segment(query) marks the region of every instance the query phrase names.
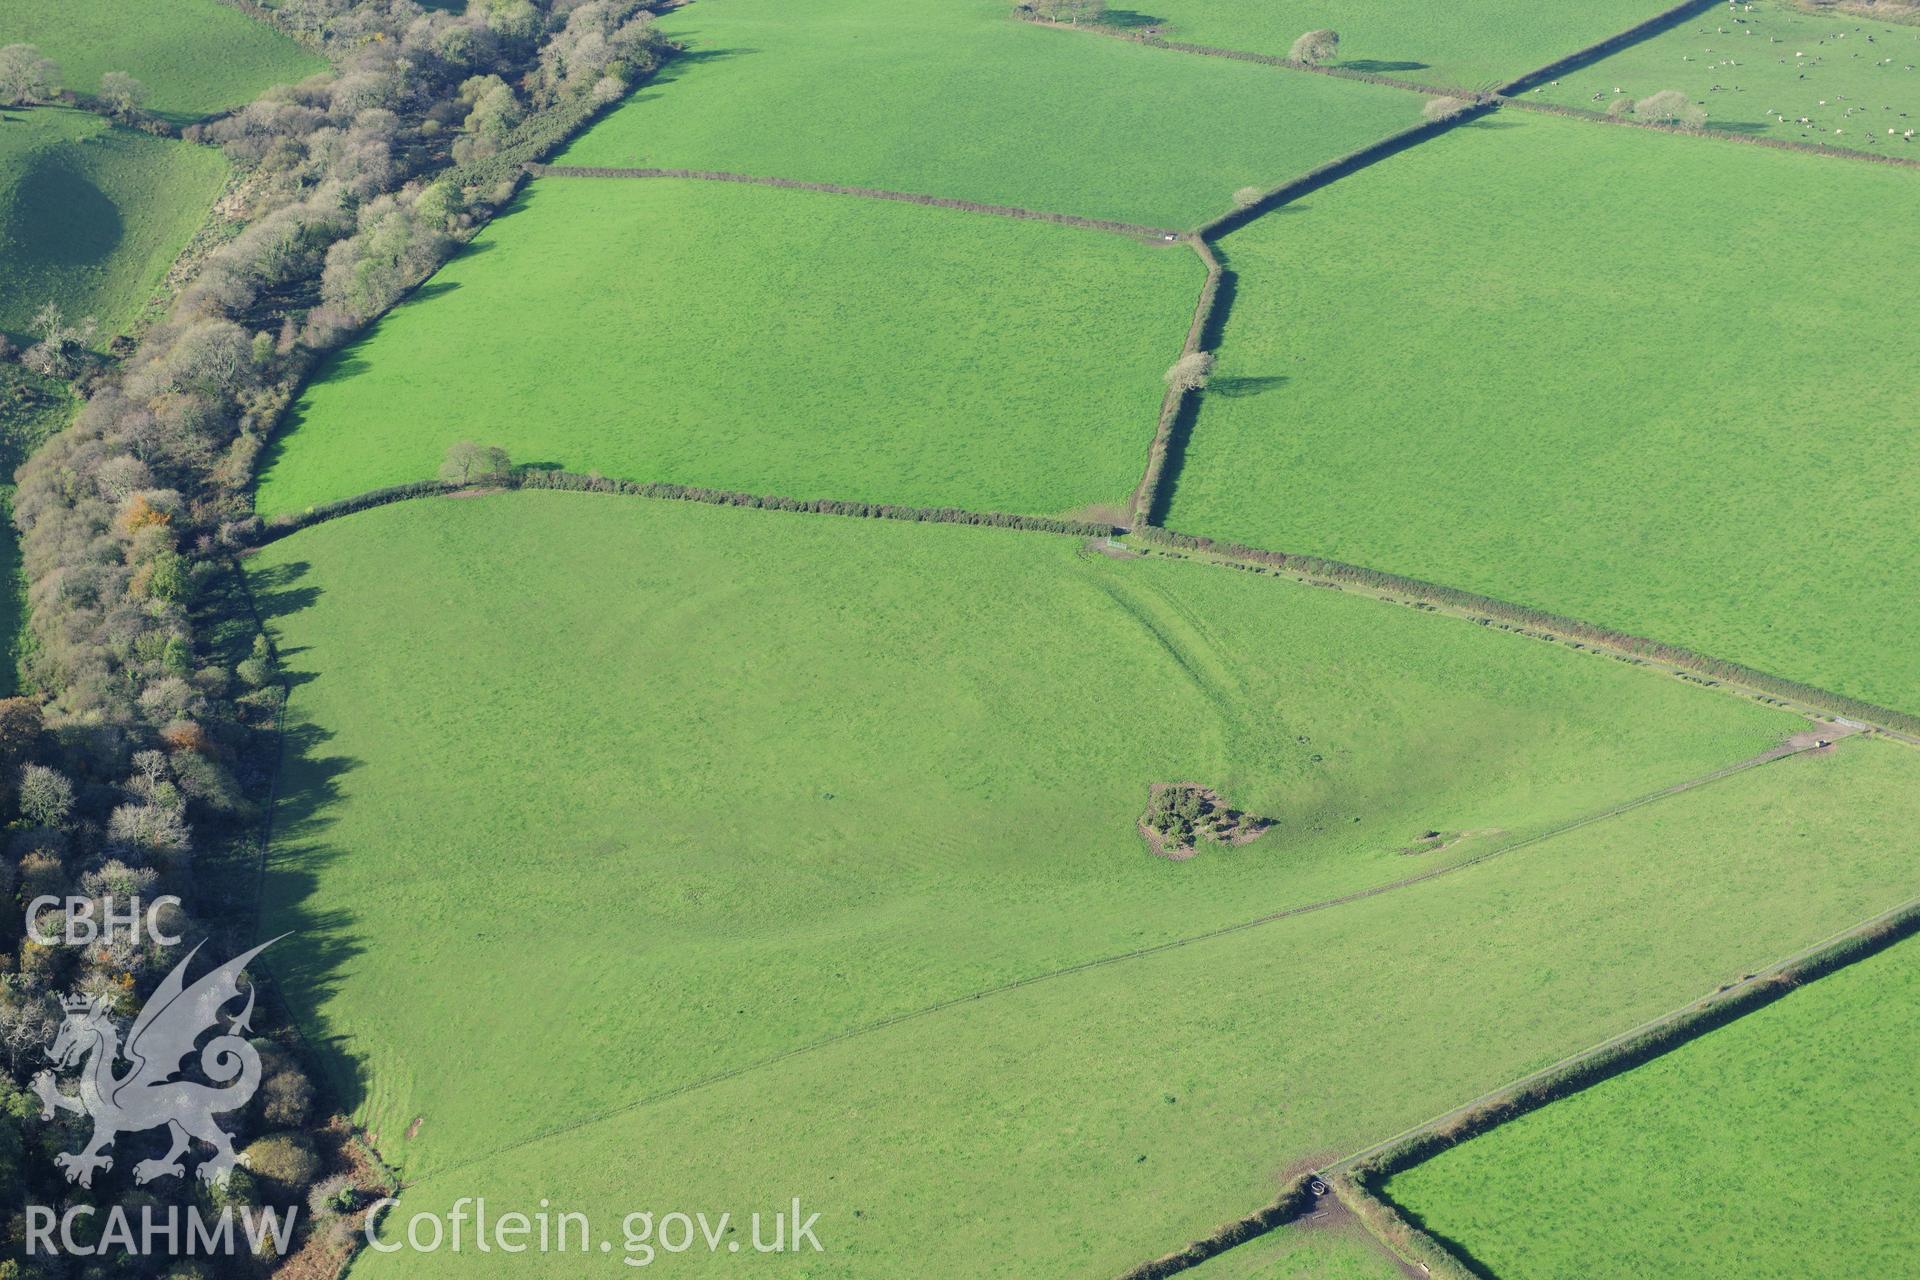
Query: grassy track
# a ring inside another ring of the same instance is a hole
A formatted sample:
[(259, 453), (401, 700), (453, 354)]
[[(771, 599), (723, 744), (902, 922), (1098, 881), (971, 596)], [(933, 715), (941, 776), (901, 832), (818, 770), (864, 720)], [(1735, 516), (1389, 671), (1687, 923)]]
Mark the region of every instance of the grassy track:
[(273, 513), (433, 474), (448, 445), (466, 436), (507, 447), (517, 462), (555, 462), (573, 470), (758, 492), (1049, 514), (1098, 502), (1122, 508), (1142, 466), (1166, 368), (1177, 355), (1203, 269), (1185, 246), (1150, 245), (1095, 231), (841, 196), (694, 180), (539, 179), (519, 212), (498, 222), (407, 305), (325, 367), (300, 400), (258, 487), (259, 508)]
[[(267, 548), (248, 564), (293, 670), (294, 756), (283, 785), (267, 927), (301, 930), (280, 961), (315, 1004), (361, 1114), (411, 1174), (446, 1166), (506, 1138), (937, 1000), (1407, 876), (1751, 755), (1794, 727), (1792, 719), (1691, 691), (1621, 664), (1291, 584), (1181, 562), (1083, 557), (1070, 539), (550, 494), (405, 503), (322, 525)], [(1283, 824), (1254, 845), (1176, 865), (1149, 858), (1132, 829), (1152, 781), (1195, 778)], [(542, 1028), (590, 1030), (626, 1056), (620, 1073), (571, 1075), (560, 1104), (524, 1090), (551, 1054), (546, 1037), (507, 1034), (530, 1017)], [(494, 959), (486, 1008), (443, 997), (440, 974), (477, 943)], [(461, 1062), (486, 1054), (494, 1087), (438, 1068), (422, 1043)], [(1435, 854), (1403, 855), (1428, 829), (1469, 835)], [(398, 1134), (420, 1114), (430, 1119), (413, 1142)]]
[(326, 69), (326, 63), (270, 27), (214, 0), (0, 0), (0, 43), (29, 42), (62, 65), (65, 87), (88, 95), (97, 92), (103, 72), (126, 70), (142, 81), (150, 92), (147, 109), (180, 123), (245, 104), (274, 83), (291, 83)]
[(0, 288), (0, 328), (20, 336), (33, 313), (47, 300), (57, 301), (71, 318), (91, 313), (101, 321), (101, 344), (132, 320), (203, 217), (226, 177), (227, 164), (217, 151), (121, 129), (90, 113), (48, 108), (0, 111)]
[(1709, 125), (1755, 135), (1853, 148), (1866, 152), (1920, 159), (1920, 27), (1850, 17), (1809, 14), (1774, 0), (1756, 0), (1734, 12), (1719, 7), (1644, 42), (1636, 44), (1527, 96), (1574, 106), (1602, 109), (1617, 95), (1640, 97), (1663, 89), (1680, 89), (1707, 110)]
[(1336, 65), (1436, 85), (1488, 89), (1642, 21), (1667, 6), (1659, 0), (1609, 0), (1577, 5), (1538, 4), (1522, 0), (1471, 0), (1443, 5), (1401, 0), (1159, 0), (1146, 6), (1154, 22), (1131, 10), (1123, 20), (1128, 25), (1154, 25), (1167, 39), (1285, 57), (1296, 37), (1315, 28), (1335, 28), (1342, 38)]
[[(1920, 652), (1903, 639), (1915, 623), (1909, 510), (1920, 495), (1920, 435), (1903, 336), (1920, 318), (1920, 297), (1885, 288), (1882, 262), (1918, 187), (1906, 171), (1510, 112), (1410, 150), (1227, 238), (1221, 246), (1238, 283), (1214, 385), (1205, 395), (1167, 518), (1181, 529), (1369, 565), (1617, 626), (1906, 710), (1920, 707)], [(1824, 191), (1821, 235), (1807, 234), (1805, 189)]]
[(1644, 1066), (1483, 1135), (1391, 1180), (1389, 1193), (1498, 1274), (1551, 1278), (1615, 1274), (1680, 1274), (1709, 1278), (1904, 1274), (1920, 1238), (1907, 1211), (1920, 1141), (1915, 1139), (1911, 1055), (1920, 1023), (1920, 948), (1909, 941), (1830, 976)]
[(1421, 99), (1400, 91), (1179, 54), (1013, 22), (1006, 0), (703, 0), (667, 17), (661, 25), (695, 50), (564, 152), (558, 163), (589, 166), (705, 168), (901, 190), (1155, 225), (1193, 226), (1232, 207), (1232, 193), (1243, 187), (1265, 188), (1416, 120)]

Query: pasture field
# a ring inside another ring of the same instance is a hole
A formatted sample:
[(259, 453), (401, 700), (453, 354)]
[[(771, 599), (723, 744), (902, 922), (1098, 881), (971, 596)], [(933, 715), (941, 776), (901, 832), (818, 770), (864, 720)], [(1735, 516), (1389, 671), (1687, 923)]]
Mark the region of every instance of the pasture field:
[(101, 322), (96, 344), (102, 346), (135, 318), (209, 208), (225, 181), (228, 165), (218, 151), (118, 127), (93, 114), (68, 109), (34, 108), (0, 111), (0, 328), (24, 342), (26, 324), (45, 301), (57, 301), (70, 319), (92, 314)]
[(0, 0), (0, 43), (29, 42), (62, 66), (64, 87), (82, 94), (97, 94), (103, 72), (127, 71), (147, 85), (147, 110), (179, 124), (246, 104), (272, 84), (295, 82), (325, 69), (326, 63), (268, 25), (213, 0)]
[[(263, 551), (251, 571), (297, 680), (265, 928), (297, 928), (275, 970), (316, 1034), (356, 1071), (358, 1111), (411, 1181), (392, 1222), (482, 1195), (495, 1213), (540, 1203), (587, 1214), (607, 1234), (632, 1210), (766, 1211), (800, 1197), (827, 1251), (792, 1263), (812, 1276), (1110, 1275), (1270, 1198), (1290, 1166), (1360, 1147), (1656, 1014), (1914, 893), (1908, 831), (1920, 815), (1919, 754), (1870, 739), (1756, 768), (1424, 883), (972, 999), (966, 993), (1395, 873), (1399, 810), (1493, 813), (1545, 802), (1542, 774), (1593, 797), (1632, 753), (1645, 672), (1329, 593), (1179, 562), (1080, 560), (1069, 540), (525, 494), (400, 505), (322, 525)], [(1149, 858), (1128, 829), (1146, 781), (1165, 773), (1221, 779), (1234, 800), (1287, 817), (1279, 841), (1174, 865)], [(1516, 722), (1535, 663), (1604, 683), (1615, 696), (1586, 754)], [(595, 1265), (560, 1253), (499, 1262), (468, 1253), (363, 1255), (355, 1275), (593, 1274)], [(1500, 696), (1477, 661), (1452, 668), (1487, 717), (1457, 714), (1410, 682), (1451, 665), (1380, 647), (1453, 643), (1502, 657)], [(826, 1043), (827, 1035), (953, 996), (948, 1007)], [(1308, 748), (1345, 776), (1313, 784)], [(1693, 713), (1719, 702), (1681, 685)]]
[(1403, 91), (1188, 55), (1015, 21), (1005, 0), (703, 0), (665, 17), (659, 25), (693, 50), (567, 149), (561, 164), (715, 169), (908, 191), (1160, 226), (1192, 226), (1228, 210), (1241, 187), (1264, 188), (1418, 121), (1422, 98)]
[(1913, 1085), (1913, 1046), (1920, 1041), (1920, 944), (1908, 941), (1826, 977), (1640, 1067), (1490, 1131), (1390, 1180), (1389, 1194), (1498, 1275), (1569, 1279), (1600, 1274), (1720, 1277), (1889, 1276), (1908, 1274), (1920, 1237), (1912, 1213), (1912, 1171), (1920, 1161), (1920, 1114)]
[[(1602, 658), (1285, 581), (1160, 558), (1114, 561), (1057, 536), (708, 507), (581, 494), (523, 493), (402, 503), (315, 526), (248, 559), (256, 593), (296, 681), (267, 892), (268, 933), (296, 930), (275, 960), (337, 1056), (340, 1089), (410, 1177), (447, 1167), (510, 1138), (871, 1021), (1038, 973), (1377, 885), (1467, 858), (1751, 757), (1805, 722)], [(1193, 780), (1280, 824), (1254, 843), (1176, 863), (1149, 856), (1135, 830), (1153, 782)], [(581, 1062), (551, 1091), (527, 1083), (553, 1071), (553, 1044), (584, 1035), (622, 1063), (614, 1073)], [(484, 966), (487, 1000), (448, 999), (448, 975)], [(1445, 848), (1409, 855), (1428, 830), (1446, 834)], [(484, 1060), (485, 1079), (445, 1067)]]
[(1600, 111), (1616, 96), (1642, 97), (1661, 90), (1678, 89), (1706, 109), (1709, 126), (1748, 134), (1845, 147), (1872, 153), (1920, 159), (1920, 27), (1856, 17), (1811, 14), (1774, 0), (1754, 0), (1733, 11), (1719, 7), (1558, 80), (1527, 96)]
[(1167, 367), (1177, 357), (1205, 271), (1190, 249), (1053, 224), (851, 197), (708, 181), (554, 178), (536, 180), (519, 211), (499, 221), (367, 337), (332, 360), (309, 385), (267, 460), (256, 499), (262, 512), (284, 511), (434, 474), (449, 445), (465, 437), (506, 447), (515, 461), (763, 493), (1044, 513), (1126, 501), (1144, 463)]
[[(1614, 626), (1905, 710), (1920, 710), (1920, 649), (1906, 639), (1920, 621), (1911, 512), (1920, 500), (1920, 407), (1907, 335), (1920, 323), (1920, 293), (1886, 288), (1885, 263), (1901, 252), (1915, 177), (1902, 169), (1508, 111), (1454, 131), (1341, 181), (1224, 239), (1225, 263), (1239, 277), (1212, 387), (1205, 393), (1166, 516), (1170, 527), (1390, 570)], [(1821, 191), (1823, 235), (1805, 235), (1810, 190)]]
[(1522, 0), (1467, 0), (1440, 6), (1411, 0), (1156, 0), (1143, 6), (1150, 12), (1127, 11), (1121, 21), (1128, 26), (1153, 26), (1169, 40), (1285, 57), (1300, 34), (1329, 27), (1341, 35), (1339, 54), (1330, 64), (1442, 87), (1490, 89), (1641, 22), (1667, 6), (1659, 0), (1610, 0), (1578, 5), (1544, 5)]

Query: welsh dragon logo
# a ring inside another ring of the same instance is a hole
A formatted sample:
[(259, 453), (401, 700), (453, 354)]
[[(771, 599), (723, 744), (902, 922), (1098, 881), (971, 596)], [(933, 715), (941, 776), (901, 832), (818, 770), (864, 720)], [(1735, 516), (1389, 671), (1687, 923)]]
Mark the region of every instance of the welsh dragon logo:
[[(172, 1146), (162, 1158), (142, 1160), (133, 1169), (137, 1184), (185, 1173), (182, 1158), (195, 1138), (215, 1148), (196, 1170), (200, 1179), (211, 1184), (224, 1180), (238, 1161), (230, 1139), (213, 1118), (246, 1105), (261, 1083), (261, 1065), (257, 1051), (245, 1039), (254, 1005), (253, 984), (247, 984), (245, 1008), (199, 1051), (200, 1068), (212, 1085), (177, 1078), (202, 1035), (215, 1028), (222, 1007), (242, 994), (238, 981), (247, 964), (278, 937), (240, 955), (187, 986), (184, 976), (198, 945), (171, 970), (137, 1016), (123, 1048), (106, 999), (63, 998), (66, 1016), (47, 1055), (62, 1069), (83, 1062), (77, 1095), (58, 1091), (53, 1070), (42, 1070), (32, 1084), (43, 1104), (42, 1119), (51, 1119), (58, 1109), (92, 1116), (96, 1128), (83, 1150), (54, 1157), (69, 1181), (90, 1188), (94, 1171), (113, 1167), (109, 1150), (119, 1134), (168, 1127)], [(123, 1075), (115, 1072), (122, 1057), (128, 1065)]]

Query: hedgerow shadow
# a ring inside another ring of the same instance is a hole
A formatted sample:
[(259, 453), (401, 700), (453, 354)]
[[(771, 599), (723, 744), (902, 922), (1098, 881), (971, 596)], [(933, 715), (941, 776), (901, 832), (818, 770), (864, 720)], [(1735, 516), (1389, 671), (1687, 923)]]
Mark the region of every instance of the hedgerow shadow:
[[(284, 935), (263, 958), (289, 1019), (308, 1044), (333, 1107), (350, 1115), (364, 1103), (367, 1066), (321, 1012), (337, 989), (347, 965), (366, 949), (350, 906), (321, 909), (314, 902), (319, 881), (327, 866), (349, 853), (328, 839), (344, 776), (363, 762), (327, 750), (332, 732), (298, 719), (295, 702), (282, 714), (272, 801), (265, 821), (256, 906), (256, 935), (262, 939)], [(321, 594), (318, 588), (300, 584), (311, 568), (305, 561), (254, 568), (245, 578), (255, 617), (271, 633), (280, 630), (271, 624), (312, 606)], [(315, 679), (318, 673), (301, 667), (298, 647), (276, 647), (283, 675), (296, 700), (298, 687)]]
[(1108, 9), (1093, 25), (1123, 29), (1161, 28), (1167, 25), (1167, 19), (1131, 10), (1119, 9)]
[(1418, 61), (1404, 60), (1356, 59), (1340, 62), (1339, 66), (1344, 69), (1376, 74), (1429, 69), (1430, 64)]

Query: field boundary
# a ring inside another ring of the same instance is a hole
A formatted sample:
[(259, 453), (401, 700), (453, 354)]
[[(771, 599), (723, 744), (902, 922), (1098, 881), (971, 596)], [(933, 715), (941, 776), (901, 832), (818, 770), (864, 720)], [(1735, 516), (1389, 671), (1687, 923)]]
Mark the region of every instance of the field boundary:
[(1192, 234), (1208, 240), (1224, 236), (1271, 211), (1462, 124), (1475, 120), (1497, 108), (1497, 101), (1480, 97), (1466, 99), (1466, 108), (1436, 120), (1424, 120), (1366, 144), (1278, 184), (1254, 200), (1219, 215), (1195, 228)]
[[(646, 1094), (523, 1137), (406, 1182), (411, 1187), (541, 1141), (575, 1131), (639, 1109), (707, 1088), (817, 1051), (956, 1008), (1062, 978), (1146, 958), (1402, 890), (1481, 865), (1572, 832), (1758, 768), (1816, 750), (1816, 745), (1785, 745), (1520, 838), (1461, 861), (1336, 896), (1281, 909), (1192, 934), (1039, 972), (848, 1027), (768, 1056)], [(1265, 1214), (1264, 1210), (1236, 1222), (1248, 1222)], [(1168, 1260), (1186, 1255), (1187, 1249), (1167, 1256)], [(1174, 1270), (1182, 1270), (1204, 1259), (1198, 1258)]]
[(1581, 647), (1609, 650), (1632, 660), (1665, 664), (1698, 683), (1737, 685), (1765, 702), (1870, 727), (1909, 745), (1920, 746), (1920, 717), (1664, 642), (1445, 585), (1320, 557), (1262, 549), (1147, 525), (1131, 531), (1143, 540), (1206, 556), (1244, 568), (1292, 573), (1327, 582), (1398, 593), (1426, 605), (1456, 611), (1479, 623)]
[[(1182, 386), (1170, 385), (1165, 394), (1144, 472), (1129, 502), (1129, 521), (1135, 528), (1149, 521), (1167, 462), (1176, 420), (1196, 393)], [(1201, 352), (1205, 335), (1215, 313), (1223, 272), (1219, 259), (1203, 236), (1193, 234), (1184, 238), (1203, 263), (1207, 272), (1181, 353), (1182, 358)]]
[(1177, 242), (1182, 233), (1176, 229), (1153, 227), (1111, 220), (900, 191), (732, 172), (665, 168), (623, 168), (530, 164), (524, 168), (533, 177), (634, 180), (676, 179), (747, 184), (939, 207), (1020, 220), (1042, 221), (1129, 236), (1161, 243)]
[(1702, 136), (1724, 141), (1841, 159), (1857, 160), (1900, 167), (1920, 169), (1920, 158), (1870, 152), (1829, 144), (1742, 133), (1708, 124), (1696, 127), (1611, 116), (1587, 108), (1518, 98), (1503, 98), (1500, 105), (1525, 111), (1556, 115), (1600, 124), (1622, 126), (1684, 136)]
[(1482, 1276), (1486, 1272), (1466, 1254), (1427, 1232), (1382, 1189), (1389, 1178), (1480, 1134), (1646, 1064), (1769, 1005), (1802, 986), (1872, 956), (1920, 932), (1920, 898), (1913, 898), (1749, 973), (1699, 999), (1489, 1092), (1449, 1111), (1324, 1167), (1320, 1172), (1368, 1228), (1390, 1248), (1408, 1252), (1446, 1280)]
[(1919, 896), (1845, 928), (1691, 1002), (1501, 1086), (1429, 1120), (1300, 1176), (1273, 1202), (1186, 1247), (1123, 1273), (1117, 1280), (1160, 1280), (1194, 1267), (1230, 1247), (1287, 1224), (1307, 1202), (1296, 1197), (1296, 1188), (1309, 1191), (1315, 1177), (1322, 1181), (1392, 1255), (1411, 1259), (1439, 1280), (1486, 1280), (1486, 1272), (1414, 1224), (1376, 1184), (1476, 1135), (1654, 1059), (1781, 998), (1799, 986), (1872, 955), (1920, 931)]
[(246, 544), (255, 549), (307, 528), (366, 510), (413, 499), (478, 494), (490, 491), (544, 490), (595, 493), (722, 506), (860, 518), (1014, 529), (1083, 538), (1108, 537), (1125, 531), (1114, 525), (1059, 518), (826, 499), (809, 500), (667, 483), (644, 483), (567, 472), (538, 470), (512, 474), (479, 476), (464, 482), (429, 480), (384, 487), (350, 497), (265, 519)]
[[(386, 487), (266, 519), (250, 534), (239, 534), (238, 543), (254, 549), (320, 523), (396, 502), (489, 490), (560, 490), (808, 514), (1011, 529), (1082, 538), (1109, 538), (1127, 533), (1163, 548), (1158, 554), (1193, 554), (1246, 571), (1291, 573), (1307, 581), (1396, 593), (1425, 609), (1442, 609), (1483, 625), (1582, 648), (1606, 651), (1622, 660), (1667, 666), (1680, 676), (1704, 687), (1729, 686), (1732, 692), (1788, 710), (1869, 728), (1910, 746), (1920, 746), (1920, 717), (1664, 642), (1445, 585), (1316, 556), (1269, 550), (1182, 533), (1144, 522), (1131, 527), (1053, 517), (828, 499), (803, 499), (666, 483), (643, 483), (557, 470), (478, 477), (467, 483), (427, 480)], [(1148, 473), (1165, 464), (1166, 442), (1157, 434)]]

